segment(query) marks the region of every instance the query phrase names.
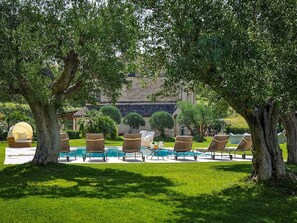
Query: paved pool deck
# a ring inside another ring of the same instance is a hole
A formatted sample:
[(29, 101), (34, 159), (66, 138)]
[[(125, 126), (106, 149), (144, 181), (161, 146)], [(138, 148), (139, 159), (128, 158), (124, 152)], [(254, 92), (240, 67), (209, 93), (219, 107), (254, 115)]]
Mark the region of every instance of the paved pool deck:
[[(221, 157), (221, 153), (216, 153), (215, 160), (212, 160), (210, 154), (206, 153), (198, 155), (196, 162), (192, 156), (187, 156), (183, 157), (183, 156), (178, 157), (178, 160), (175, 160), (173, 155), (165, 156), (164, 157), (158, 156), (147, 156), (151, 152), (148, 150), (144, 152), (145, 158), (145, 163), (177, 163), (200, 162), (252, 162), (252, 156), (246, 156), (246, 159), (242, 159), (240, 154), (230, 160), (227, 153), (223, 153), (223, 157)], [(4, 163), (5, 165), (12, 164), (21, 164), (32, 161), (35, 153), (36, 147), (26, 148), (8, 148), (7, 146), (5, 153), (5, 158)], [(136, 160), (133, 155), (128, 154), (125, 161), (122, 160), (122, 158), (114, 157), (107, 157), (107, 161), (105, 163), (101, 157), (91, 157), (90, 160), (88, 156), (84, 162), (82, 156), (77, 156), (76, 159), (70, 155), (70, 161), (68, 162), (65, 157), (61, 157), (59, 161), (60, 163), (90, 163), (94, 164), (113, 163), (143, 163), (141, 156), (136, 157)], [(75, 151), (79, 148), (75, 147), (72, 147), (71, 150)]]

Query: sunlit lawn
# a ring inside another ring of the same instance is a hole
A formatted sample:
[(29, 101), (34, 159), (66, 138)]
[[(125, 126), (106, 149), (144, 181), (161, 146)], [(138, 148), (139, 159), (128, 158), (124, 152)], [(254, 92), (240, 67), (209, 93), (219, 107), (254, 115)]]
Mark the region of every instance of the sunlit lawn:
[[(32, 166), (28, 164), (9, 166), (3, 166), (5, 143), (0, 143), (0, 222), (153, 222), (296, 222), (297, 216), (297, 185), (287, 181), (282, 181), (278, 183), (272, 182), (265, 184), (256, 184), (246, 180), (252, 169), (251, 163), (243, 162), (188, 163), (158, 164), (141, 163), (119, 164), (58, 164), (43, 166)], [(84, 146), (84, 140), (71, 140), (71, 146)], [(122, 141), (115, 142), (107, 141), (107, 145), (122, 145)], [(194, 147), (204, 147), (208, 145), (209, 141), (202, 144), (195, 143)], [(289, 166), (290, 169), (297, 172), (297, 166)], [(173, 143), (166, 143), (165, 146), (173, 146)]]

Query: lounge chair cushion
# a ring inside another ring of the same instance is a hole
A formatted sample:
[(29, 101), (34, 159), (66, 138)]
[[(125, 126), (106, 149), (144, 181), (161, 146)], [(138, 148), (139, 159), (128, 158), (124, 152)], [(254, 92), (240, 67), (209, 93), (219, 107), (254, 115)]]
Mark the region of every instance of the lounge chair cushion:
[(182, 152), (191, 151), (192, 149), (192, 136), (176, 136), (176, 138), (174, 146), (174, 151), (178, 152)]
[(139, 152), (141, 147), (141, 143), (142, 137), (141, 139), (141, 134), (127, 134), (123, 136), (125, 137), (124, 138), (123, 147), (122, 151), (128, 153)]

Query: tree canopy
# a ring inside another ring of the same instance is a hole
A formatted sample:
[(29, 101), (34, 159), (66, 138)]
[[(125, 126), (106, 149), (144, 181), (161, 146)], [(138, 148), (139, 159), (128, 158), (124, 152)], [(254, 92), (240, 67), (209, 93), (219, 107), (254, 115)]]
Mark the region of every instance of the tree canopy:
[[(226, 1), (222, 2), (202, 1), (172, 1), (147, 1), (142, 4), (141, 10), (146, 16), (146, 22), (142, 31), (148, 30), (144, 39), (144, 55), (152, 56), (157, 60), (162, 61), (161, 66), (166, 71), (167, 81), (164, 87), (178, 89), (175, 85), (193, 89), (202, 84), (211, 86), (213, 90), (225, 99), (231, 98), (228, 102), (238, 110), (267, 104), (270, 99), (280, 100), (284, 98), (284, 92), (296, 91), (296, 74), (294, 64), (289, 62), (295, 57), (285, 61), (284, 57), (294, 53), (295, 44), (293, 44), (296, 15), (291, 7), (296, 7), (295, 1), (276, 1), (269, 3), (265, 1), (250, 2)], [(283, 72), (290, 67), (290, 72)], [(287, 102), (293, 102), (290, 97)]]
[(8, 93), (21, 93), (28, 101), (32, 97), (45, 101), (49, 99), (60, 103), (64, 100), (76, 96), (80, 90), (84, 89), (78, 97), (89, 96), (86, 92), (99, 91), (115, 99), (125, 81), (126, 72), (128, 58), (133, 54), (133, 41), (135, 33), (135, 28), (133, 16), (131, 20), (129, 5), (120, 2), (114, 5), (112, 1), (95, 1), (97, 2), (67, 0), (41, 1), (37, 0), (23, 1), (14, 0), (1, 2), (1, 40), (1, 83)]

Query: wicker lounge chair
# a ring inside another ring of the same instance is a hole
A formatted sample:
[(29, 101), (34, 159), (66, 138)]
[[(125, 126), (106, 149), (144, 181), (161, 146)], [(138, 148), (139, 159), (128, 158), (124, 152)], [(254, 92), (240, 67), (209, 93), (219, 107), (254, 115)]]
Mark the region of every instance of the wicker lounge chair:
[(86, 152), (84, 158), (83, 156), (83, 160), (84, 162), (88, 154), (89, 155), (89, 159), (91, 159), (91, 155), (96, 153), (101, 154), (104, 162), (108, 159), (107, 158), (106, 152), (104, 146), (104, 137), (103, 133), (87, 133), (86, 136)]
[[(67, 133), (60, 133), (60, 149), (59, 158), (61, 158), (61, 155), (65, 155), (66, 157), (66, 159), (69, 163), (70, 159), (70, 155), (73, 153), (70, 149), (69, 138)], [(76, 158), (76, 152), (74, 152), (75, 160)]]
[[(196, 149), (196, 151), (203, 152), (209, 152), (211, 153), (211, 157), (214, 161), (215, 157), (215, 152), (221, 152), (221, 157), (227, 143), (229, 139), (229, 136), (227, 135), (215, 135), (212, 140), (208, 148), (200, 148)], [(232, 161), (233, 157), (232, 154), (231, 156), (230, 154), (229, 157)]]
[(32, 140), (28, 139), (30, 140), (18, 140), (16, 141), (14, 137), (7, 137), (8, 146), (11, 148), (17, 148), (32, 147)]
[(245, 159), (246, 157), (246, 156), (245, 152), (251, 150), (252, 146), (252, 140), (251, 135), (244, 135), (237, 147), (227, 147), (225, 150), (229, 152), (229, 156), (231, 152), (234, 151), (234, 157), (236, 157), (236, 153), (237, 151), (241, 151), (245, 153), (242, 154), (242, 159)]
[(142, 152), (141, 149), (141, 134), (127, 134), (125, 135), (124, 136), (124, 140), (122, 149), (123, 157), (123, 161), (125, 161), (127, 152), (128, 153), (134, 153), (134, 156), (136, 160), (137, 154), (141, 154), (142, 160), (145, 161), (145, 157)]
[(174, 147), (175, 159), (176, 161), (178, 158), (178, 154), (183, 154), (185, 156), (186, 153), (192, 153), (195, 161), (196, 159), (197, 161), (197, 156), (195, 151), (192, 150), (192, 144), (193, 144), (192, 140), (192, 136), (176, 136)]

